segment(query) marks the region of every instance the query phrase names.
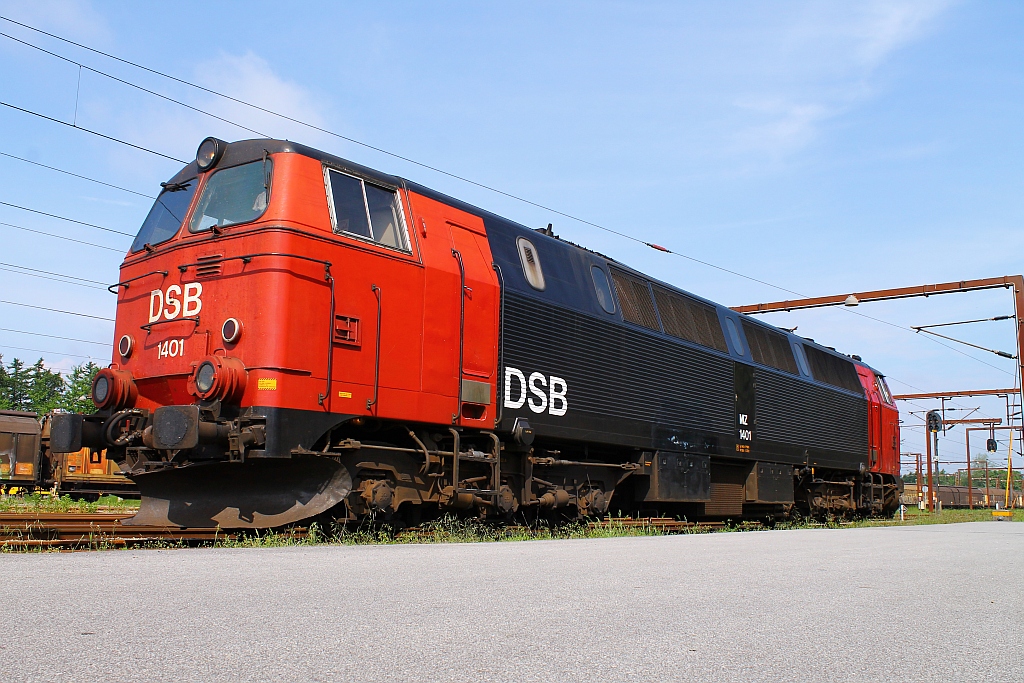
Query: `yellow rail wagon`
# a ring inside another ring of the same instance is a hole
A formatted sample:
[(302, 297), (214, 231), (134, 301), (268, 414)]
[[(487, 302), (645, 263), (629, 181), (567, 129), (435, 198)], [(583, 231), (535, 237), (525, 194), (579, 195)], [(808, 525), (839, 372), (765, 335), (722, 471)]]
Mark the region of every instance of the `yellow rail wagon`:
[(121, 496), (138, 496), (137, 487), (121, 473), (119, 466), (112, 460), (108, 460), (106, 451), (88, 448), (70, 453), (55, 454), (49, 449), (50, 415), (39, 418), (34, 412), (0, 411), (0, 491), (8, 493), (29, 492), (41, 490), (87, 498), (93, 498), (109, 493)]
[(40, 476), (41, 440), (41, 427), (34, 413), (4, 410), (0, 410), (0, 487), (7, 490), (16, 489), (34, 489)]

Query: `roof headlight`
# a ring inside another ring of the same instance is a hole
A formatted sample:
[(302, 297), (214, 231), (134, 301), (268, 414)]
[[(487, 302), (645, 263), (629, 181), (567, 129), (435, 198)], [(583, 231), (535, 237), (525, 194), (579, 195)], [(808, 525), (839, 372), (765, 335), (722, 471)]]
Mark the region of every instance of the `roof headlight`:
[(197, 151), (196, 160), (197, 165), (200, 171), (206, 171), (215, 166), (222, 156), (227, 145), (225, 142), (213, 137), (208, 137), (202, 141)]

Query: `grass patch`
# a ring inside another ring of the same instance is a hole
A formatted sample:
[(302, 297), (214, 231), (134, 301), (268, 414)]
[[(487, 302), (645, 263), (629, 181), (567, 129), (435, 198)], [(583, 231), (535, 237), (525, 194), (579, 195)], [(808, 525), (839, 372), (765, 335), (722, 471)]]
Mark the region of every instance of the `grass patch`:
[[(665, 535), (665, 531), (653, 525), (626, 525), (614, 520), (591, 526), (580, 522), (557, 526), (531, 528), (523, 526), (501, 526), (472, 519), (462, 519), (452, 516), (445, 516), (413, 530), (397, 530), (368, 526), (352, 529), (340, 525), (327, 532), (317, 524), (312, 524), (305, 535), (293, 535), (286, 532), (272, 531), (225, 537), (204, 545), (228, 548), (311, 546), (316, 545), (387, 545), (511, 542), (520, 541), (648, 536)], [(706, 529), (698, 528), (690, 533), (703, 533)]]
[(0, 496), (0, 512), (7, 513), (73, 513), (120, 512), (131, 513), (138, 509), (140, 501), (131, 499), (122, 499), (114, 495), (101, 496), (97, 501), (89, 501), (74, 499), (69, 495), (56, 496), (45, 493), (31, 493), (27, 494), (7, 495)]
[[(991, 509), (945, 509), (940, 512), (933, 513), (913, 507), (906, 510), (904, 514), (904, 521), (900, 521), (898, 513), (894, 519), (886, 520), (876, 520), (868, 519), (858, 523), (862, 526), (880, 526), (963, 523), (967, 522), (994, 521)], [(1012, 521), (1019, 522), (1024, 522), (1024, 510), (1014, 509)]]
[[(577, 522), (554, 526), (505, 526), (447, 515), (412, 530), (398, 530), (385, 526), (369, 524), (354, 528), (338, 525), (326, 529), (317, 523), (292, 531), (285, 530), (226, 532), (211, 541), (187, 541), (161, 540), (130, 546), (137, 549), (174, 549), (190, 547), (223, 548), (271, 548), (337, 545), (389, 545), (510, 542), (546, 540), (636, 537), (721, 532), (739, 532), (765, 529), (755, 524), (729, 524), (724, 527), (694, 526), (670, 530), (651, 523), (624, 523), (619, 519), (609, 519), (593, 524)], [(892, 519), (842, 520), (787, 522), (776, 524), (775, 529), (856, 528), (992, 521), (991, 510), (945, 510), (938, 514), (911, 508), (905, 511), (904, 520)], [(91, 503), (47, 496), (0, 496), (0, 512), (98, 512), (101, 505), (132, 511), (139, 501), (102, 500)], [(97, 538), (84, 541), (76, 550), (121, 549), (121, 545)], [(6, 546), (0, 552), (49, 552), (51, 548)], [(1013, 521), (1024, 522), (1024, 510), (1013, 510)]]
[[(347, 528), (339, 527), (327, 531), (315, 524), (311, 525), (306, 536), (296, 536), (283, 532), (266, 532), (223, 538), (204, 546), (238, 548), (331, 545), (386, 545), (507, 542), (570, 539), (616, 538), (765, 530), (762, 526), (746, 524), (728, 525), (722, 528), (701, 525), (668, 531), (655, 524), (626, 524), (614, 519), (592, 524), (577, 522), (556, 526), (527, 527), (523, 526), (501, 526), (472, 519), (461, 519), (454, 516), (445, 516), (425, 524), (418, 529), (396, 531), (378, 527)], [(990, 510), (947, 510), (933, 514), (915, 509), (905, 511), (904, 519), (873, 519), (850, 521), (835, 519), (824, 522), (810, 521), (776, 524), (775, 529), (849, 528), (920, 525), (988, 521), (993, 520)], [(1015, 510), (1013, 520), (1024, 522), (1024, 510)]]

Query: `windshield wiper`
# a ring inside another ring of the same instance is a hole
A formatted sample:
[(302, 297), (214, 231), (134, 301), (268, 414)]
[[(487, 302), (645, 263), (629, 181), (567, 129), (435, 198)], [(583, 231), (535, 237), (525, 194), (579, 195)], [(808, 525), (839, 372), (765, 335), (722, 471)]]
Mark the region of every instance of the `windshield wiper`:
[(189, 188), (191, 181), (188, 181), (183, 183), (165, 182), (161, 182), (160, 185), (165, 190), (171, 192), (183, 191)]

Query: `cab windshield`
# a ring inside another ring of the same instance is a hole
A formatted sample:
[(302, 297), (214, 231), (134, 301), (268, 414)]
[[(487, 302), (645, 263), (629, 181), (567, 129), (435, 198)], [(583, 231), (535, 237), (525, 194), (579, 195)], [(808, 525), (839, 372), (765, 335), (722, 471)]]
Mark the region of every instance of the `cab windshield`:
[(195, 177), (179, 183), (163, 183), (164, 187), (147, 216), (131, 248), (132, 253), (142, 250), (147, 244), (154, 245), (167, 241), (178, 232), (194, 194), (197, 183)]
[(272, 162), (269, 160), (253, 162), (217, 171), (207, 180), (189, 225), (189, 230), (194, 233), (207, 230), (215, 226), (222, 227), (253, 221), (260, 217), (267, 208), (271, 181)]

